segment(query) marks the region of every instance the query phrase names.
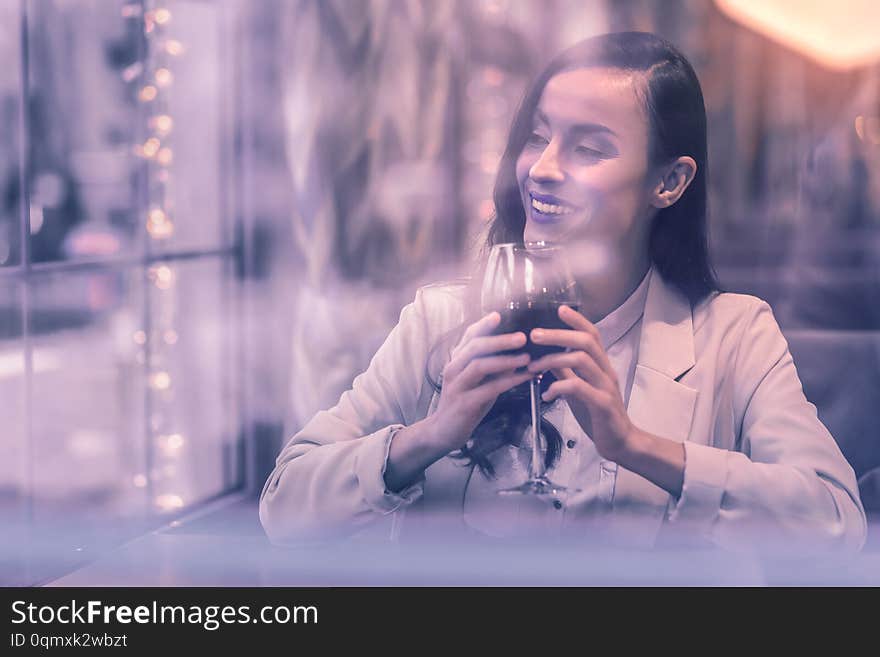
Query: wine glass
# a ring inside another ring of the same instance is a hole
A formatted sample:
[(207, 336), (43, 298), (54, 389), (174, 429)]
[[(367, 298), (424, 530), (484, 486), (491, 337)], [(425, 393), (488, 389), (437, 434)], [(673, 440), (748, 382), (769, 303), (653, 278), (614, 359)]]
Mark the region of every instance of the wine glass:
[[(533, 344), (529, 336), (533, 328), (570, 329), (558, 316), (559, 307), (564, 304), (578, 310), (580, 299), (570, 266), (561, 247), (542, 242), (527, 242), (523, 245), (508, 243), (494, 245), (490, 251), (481, 291), (481, 303), (483, 315), (496, 310), (502, 317), (495, 334), (523, 331), (528, 339), (523, 350), (529, 353), (533, 361), (547, 354), (565, 351), (563, 347)], [(528, 480), (518, 486), (498, 491), (501, 495), (518, 494), (562, 496), (576, 491), (555, 483), (547, 477), (540, 425), (540, 389), (543, 373), (537, 373), (530, 381), (531, 425), (532, 448)]]

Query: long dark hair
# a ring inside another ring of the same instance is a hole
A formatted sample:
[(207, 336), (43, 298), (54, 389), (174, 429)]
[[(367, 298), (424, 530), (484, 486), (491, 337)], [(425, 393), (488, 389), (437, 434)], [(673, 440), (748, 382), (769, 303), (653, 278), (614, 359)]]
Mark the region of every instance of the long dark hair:
[[(490, 225), (481, 264), (492, 245), (503, 243), (522, 243), (526, 219), (515, 172), (516, 161), (531, 134), (533, 117), (545, 87), (551, 78), (561, 72), (583, 68), (604, 67), (643, 74), (646, 82), (640, 91), (649, 119), (649, 164), (654, 165), (669, 162), (682, 155), (690, 155), (697, 164), (696, 176), (677, 202), (655, 213), (649, 235), (649, 257), (656, 271), (694, 306), (720, 288), (709, 260), (707, 230), (707, 121), (700, 83), (690, 63), (672, 44), (653, 34), (641, 32), (621, 32), (597, 36), (578, 43), (554, 57), (527, 89), (514, 118), (503, 157), (500, 162), (494, 190), (495, 215)], [(524, 384), (499, 396), (460, 454), (490, 476), (494, 474), (487, 456), (501, 445), (516, 443), (528, 424), (528, 385)], [(548, 441), (547, 466), (555, 464), (561, 450), (561, 438), (554, 426), (542, 418), (542, 431)], [(548, 372), (541, 388), (551, 385), (554, 378)]]

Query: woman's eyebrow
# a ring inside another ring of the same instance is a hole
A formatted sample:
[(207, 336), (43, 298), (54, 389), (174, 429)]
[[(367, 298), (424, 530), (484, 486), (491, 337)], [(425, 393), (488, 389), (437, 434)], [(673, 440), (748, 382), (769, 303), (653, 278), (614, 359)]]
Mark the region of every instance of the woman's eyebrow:
[(614, 137), (618, 137), (617, 133), (605, 125), (593, 123), (584, 123), (582, 124), (576, 124), (571, 127), (571, 132), (578, 135), (584, 134), (603, 133), (608, 134)]
[[(577, 135), (599, 133), (605, 133), (618, 138), (617, 133), (610, 128), (602, 124), (588, 122), (575, 124), (570, 127), (570, 131)], [(536, 122), (540, 122), (550, 126), (550, 122), (545, 114), (539, 108), (535, 112), (535, 118)]]

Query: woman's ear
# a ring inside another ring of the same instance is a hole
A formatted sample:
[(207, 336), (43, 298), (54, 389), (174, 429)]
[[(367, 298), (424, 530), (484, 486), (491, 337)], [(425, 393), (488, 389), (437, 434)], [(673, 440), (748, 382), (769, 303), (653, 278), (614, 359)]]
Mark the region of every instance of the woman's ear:
[(651, 196), (651, 205), (659, 209), (671, 206), (679, 199), (694, 178), (697, 170), (697, 166), (695, 160), (689, 156), (682, 156), (673, 162), (663, 167), (661, 171), (661, 181), (653, 188)]

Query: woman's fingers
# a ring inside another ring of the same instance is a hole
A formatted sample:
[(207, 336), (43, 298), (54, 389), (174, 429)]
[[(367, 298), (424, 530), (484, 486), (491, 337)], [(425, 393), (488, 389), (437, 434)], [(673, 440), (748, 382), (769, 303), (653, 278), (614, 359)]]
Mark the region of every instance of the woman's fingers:
[(574, 329), (590, 334), (596, 341), (600, 341), (601, 337), (596, 326), (580, 313), (569, 306), (565, 305), (561, 305), (558, 310), (558, 317)]
[(551, 368), (550, 370), (554, 377), (558, 380), (573, 378), (577, 376), (571, 368), (564, 367), (560, 368)]
[(491, 335), (500, 320), (500, 316), (496, 311), (469, 326), (461, 340), (454, 350), (451, 358), (444, 371), (444, 380), (454, 380), (473, 358), (488, 354), (516, 349), (524, 346), (527, 340), (525, 334), (521, 332)]
[(496, 328), (500, 321), (500, 313), (493, 311), (482, 317), (482, 318), (468, 326), (460, 342), (464, 343), (480, 335), (488, 335)]
[(518, 349), (525, 346), (527, 340), (524, 332), (506, 333), (505, 334), (473, 338), (470, 342), (462, 346), (460, 351), (456, 354), (456, 358), (460, 359), (466, 362), (476, 357), (514, 349)]
[[(606, 372), (601, 368), (590, 355), (583, 351), (550, 354), (530, 363), (528, 369), (534, 374), (551, 370), (559, 370), (567, 367), (573, 374), (590, 382), (596, 387), (605, 388), (610, 383), (616, 384), (616, 378), (608, 376)], [(556, 378), (568, 378), (558, 376)]]
[(486, 404), (495, 400), (501, 394), (529, 380), (533, 376), (527, 371), (523, 372), (514, 372), (498, 376), (484, 383), (472, 391), (475, 400), (482, 404)]
[[(477, 387), (486, 377), (526, 366), (529, 362), (529, 354), (490, 356), (474, 358), (468, 363), (454, 381), (455, 386), (460, 390), (465, 390)], [(529, 372), (524, 373), (532, 376)]]
[(592, 357), (602, 370), (613, 376), (614, 371), (598, 338), (588, 332), (578, 330), (556, 329), (533, 329), (530, 334), (530, 338), (535, 344), (565, 347), (586, 352)]
[(543, 393), (542, 398), (545, 402), (549, 402), (560, 396), (575, 398), (588, 404), (603, 406), (607, 405), (612, 397), (609, 393), (594, 386), (587, 381), (580, 378), (571, 378), (556, 381)]

